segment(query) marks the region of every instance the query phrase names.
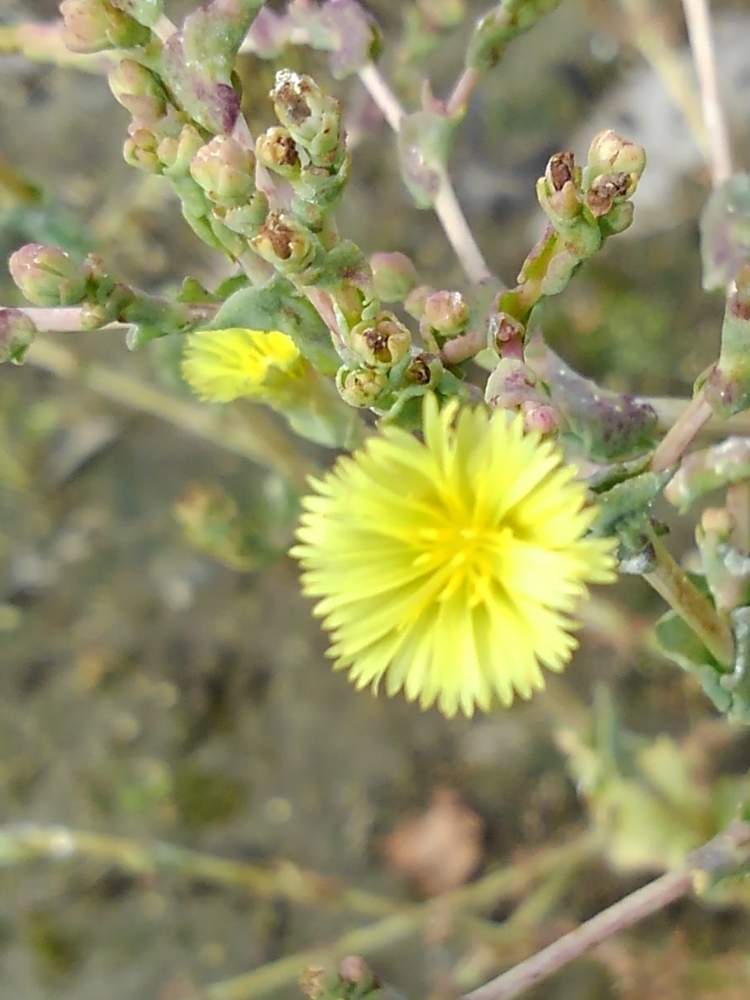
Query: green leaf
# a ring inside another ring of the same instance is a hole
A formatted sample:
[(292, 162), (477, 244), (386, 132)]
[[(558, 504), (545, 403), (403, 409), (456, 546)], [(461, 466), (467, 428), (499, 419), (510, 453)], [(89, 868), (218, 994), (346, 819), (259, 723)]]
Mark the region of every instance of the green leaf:
[(423, 110), (404, 117), (401, 123), (398, 139), (399, 158), (403, 179), (418, 208), (428, 208), (433, 205), (442, 184), (456, 121), (431, 111)]
[(332, 345), (329, 332), (314, 307), (296, 292), (291, 284), (283, 279), (277, 279), (262, 288), (250, 287), (241, 289), (231, 295), (217, 313), (210, 325), (210, 329), (242, 328), (260, 330), (280, 330), (292, 338), (305, 358), (323, 375), (334, 376), (340, 362)]

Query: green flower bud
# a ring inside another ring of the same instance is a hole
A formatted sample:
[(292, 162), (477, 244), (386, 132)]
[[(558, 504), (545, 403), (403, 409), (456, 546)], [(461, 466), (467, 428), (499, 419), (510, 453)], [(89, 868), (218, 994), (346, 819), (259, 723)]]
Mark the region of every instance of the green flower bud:
[(235, 206), (247, 201), (255, 189), (253, 172), (255, 167), (255, 155), (230, 135), (218, 135), (197, 152), (191, 161), (190, 174), (204, 191), (212, 202), (228, 206)]
[(106, 0), (63, 0), (59, 8), (63, 18), (63, 36), (66, 46), (74, 52), (89, 53), (115, 48), (128, 48), (147, 44), (151, 37), (148, 29)]
[(301, 165), (298, 150), (289, 130), (280, 126), (274, 126), (258, 137), (256, 144), (256, 153), (258, 160), (268, 169), (288, 180), (293, 180), (299, 177)]
[(176, 177), (188, 176), (193, 158), (204, 145), (204, 140), (201, 134), (195, 126), (188, 124), (183, 127), (177, 137), (167, 137), (161, 140), (157, 148), (159, 159), (171, 176)]
[(415, 267), (409, 257), (399, 252), (380, 252), (372, 255), (370, 260), (373, 276), (375, 295), (385, 302), (403, 301), (416, 285), (418, 280), (418, 275)]
[(75, 263), (68, 254), (58, 248), (39, 244), (28, 244), (17, 251), (10, 257), (9, 268), (13, 279), (27, 300), (39, 306), (48, 307), (74, 305), (79, 303), (85, 298), (87, 281), (85, 273), (81, 265)]
[(636, 184), (646, 166), (646, 157), (645, 150), (638, 144), (624, 139), (610, 129), (597, 134), (592, 141), (588, 155), (588, 174), (593, 179), (603, 174), (625, 173), (634, 175)]
[(153, 73), (133, 60), (126, 59), (121, 61), (109, 76), (109, 85), (115, 99), (130, 112), (134, 119), (150, 124), (154, 123), (165, 114), (167, 107), (166, 96), (160, 83)]
[(392, 313), (382, 312), (373, 319), (362, 321), (353, 328), (350, 335), (350, 347), (368, 366), (390, 368), (405, 357), (411, 346), (411, 333)]
[(604, 236), (616, 235), (623, 232), (629, 228), (632, 224), (634, 216), (634, 206), (632, 201), (626, 201), (615, 205), (600, 221), (601, 230)]
[(283, 273), (298, 273), (306, 268), (315, 260), (321, 248), (319, 240), (304, 226), (287, 213), (281, 212), (270, 212), (258, 234), (251, 241), (251, 245), (257, 253)]
[(262, 192), (256, 191), (252, 196), (248, 204), (226, 210), (222, 209), (215, 209), (216, 213), (227, 228), (249, 239), (255, 236), (266, 218), (269, 210), (268, 197)]
[(444, 336), (453, 336), (464, 330), (468, 324), (470, 316), (469, 307), (461, 293), (457, 291), (452, 292), (443, 290), (433, 292), (426, 297), (424, 304), (424, 320), (433, 329)]
[(281, 124), (287, 128), (293, 139), (307, 151), (314, 162), (328, 162), (337, 149), (341, 138), (341, 113), (338, 101), (324, 94), (313, 79), (306, 75), (301, 75), (284, 68), (276, 74), (275, 84), (270, 96), (274, 103), (275, 112)]
[(9, 362), (16, 364), (22, 364), (26, 352), (33, 341), (37, 331), (34, 322), (21, 310), (10, 308), (6, 309), (0, 308), (0, 363)]
[(436, 355), (422, 352), (413, 357), (406, 370), (404, 376), (405, 381), (410, 384), (426, 387), (436, 386), (440, 380), (444, 370), (441, 361)]
[(382, 372), (369, 368), (361, 368), (353, 370), (342, 367), (336, 373), (336, 386), (341, 397), (345, 402), (354, 407), (363, 408), (373, 405), (386, 388), (388, 384), (386, 375)]
[(162, 164), (158, 152), (158, 140), (154, 133), (148, 128), (139, 128), (133, 130), (123, 146), (123, 156), (126, 163), (131, 166), (149, 173), (157, 174), (162, 171)]
[(404, 307), (407, 313), (415, 319), (421, 320), (424, 315), (425, 305), (427, 299), (434, 291), (430, 286), (422, 285), (414, 288), (407, 296), (404, 302)]

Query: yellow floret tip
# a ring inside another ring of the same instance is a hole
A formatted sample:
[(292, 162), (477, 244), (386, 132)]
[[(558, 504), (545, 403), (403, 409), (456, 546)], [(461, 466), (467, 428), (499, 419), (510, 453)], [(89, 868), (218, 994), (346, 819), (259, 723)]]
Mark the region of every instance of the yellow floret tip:
[(266, 331), (238, 328), (197, 331), (188, 335), (182, 361), (182, 372), (185, 379), (198, 396), (208, 402), (229, 402), (241, 397), (255, 398), (273, 404), (283, 405), (285, 399), (296, 391), (306, 374), (307, 366), (293, 340), (282, 331)]
[(320, 599), (315, 609), (333, 639), (329, 652), (337, 668), (346, 670), (358, 688), (383, 684), (389, 696), (401, 691), (424, 708), (436, 704), (445, 715), (511, 704), (515, 694), (527, 699), (545, 684), (541, 667), (562, 671), (575, 649), (576, 608), (590, 585), (614, 580), (613, 540), (585, 537), (597, 513), (587, 502), (586, 489), (553, 443), (523, 429), (522, 418), (449, 404), (441, 410), (431, 394), (424, 404), (424, 442), (397, 428), (389, 427), (312, 484), (315, 492), (305, 499), (293, 555), (301, 561), (304, 593)]

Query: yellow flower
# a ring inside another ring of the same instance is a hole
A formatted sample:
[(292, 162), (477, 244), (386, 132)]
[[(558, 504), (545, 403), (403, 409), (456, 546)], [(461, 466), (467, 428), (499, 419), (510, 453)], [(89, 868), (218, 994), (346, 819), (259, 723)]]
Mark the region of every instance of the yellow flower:
[(241, 397), (253, 397), (269, 403), (282, 405), (298, 391), (308, 372), (308, 366), (292, 339), (282, 332), (231, 328), (232, 329), (197, 331), (188, 335), (182, 362), (182, 372), (189, 385), (203, 399), (210, 402), (228, 402)]
[(306, 498), (294, 554), (302, 562), (304, 593), (321, 599), (314, 610), (333, 637), (329, 654), (360, 688), (383, 682), (389, 696), (403, 689), (407, 698), (427, 707), (436, 702), (445, 715), (511, 704), (515, 692), (525, 699), (545, 685), (540, 665), (560, 672), (576, 647), (574, 612), (589, 583), (610, 582), (614, 577), (613, 541), (584, 537), (596, 514), (586, 503), (586, 491), (553, 444), (523, 430), (522, 420), (499, 410), (490, 416), (484, 409), (459, 409), (453, 402), (439, 411), (435, 397), (427, 396), (424, 408), (424, 444), (401, 429), (389, 428), (335, 466), (322, 480), (312, 482), (316, 493)]

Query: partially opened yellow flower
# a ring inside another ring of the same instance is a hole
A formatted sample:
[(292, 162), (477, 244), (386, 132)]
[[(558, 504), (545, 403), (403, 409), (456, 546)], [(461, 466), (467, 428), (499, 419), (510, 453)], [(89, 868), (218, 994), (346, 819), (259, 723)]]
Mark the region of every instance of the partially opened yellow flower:
[(424, 408), (424, 444), (401, 429), (388, 428), (313, 484), (316, 493), (306, 498), (294, 554), (302, 562), (304, 592), (321, 599), (315, 609), (333, 638), (329, 654), (339, 669), (347, 669), (358, 688), (383, 682), (388, 695), (400, 691), (426, 708), (435, 702), (446, 715), (511, 704), (515, 692), (525, 699), (544, 685), (541, 666), (560, 672), (575, 649), (575, 606), (586, 594), (586, 584), (610, 582), (614, 577), (613, 542), (584, 537), (596, 514), (586, 503), (586, 491), (553, 444), (523, 430), (522, 418), (449, 404), (440, 412), (434, 396), (427, 396)]
[(282, 332), (232, 328), (230, 329), (197, 331), (188, 335), (182, 360), (182, 372), (189, 385), (204, 400), (214, 402), (228, 402), (241, 397), (256, 398), (271, 404), (282, 405), (299, 391), (309, 368), (292, 339)]

